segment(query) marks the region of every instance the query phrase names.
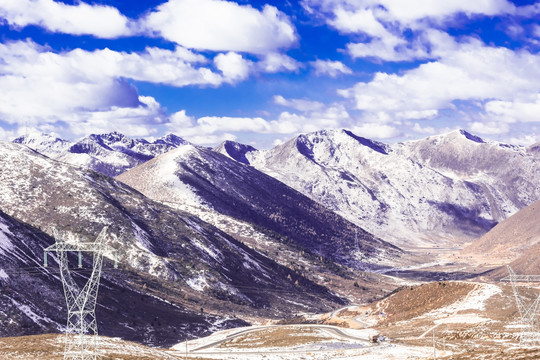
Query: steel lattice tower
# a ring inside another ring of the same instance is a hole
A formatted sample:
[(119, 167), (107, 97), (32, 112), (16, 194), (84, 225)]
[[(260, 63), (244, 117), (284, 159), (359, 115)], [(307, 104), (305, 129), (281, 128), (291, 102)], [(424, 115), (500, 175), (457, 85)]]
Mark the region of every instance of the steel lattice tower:
[(537, 295), (535, 300), (526, 304), (519, 292), (517, 282), (528, 283), (540, 283), (540, 275), (517, 275), (509, 265), (507, 265), (509, 276), (500, 280), (502, 281), (506, 281), (511, 283), (516, 303), (520, 316), (522, 324), (522, 329), (520, 337), (520, 344), (524, 346), (536, 346), (540, 345), (540, 334), (538, 331), (538, 320), (540, 300), (540, 294)]
[[(95, 312), (98, 291), (103, 261), (104, 252), (112, 251), (115, 255), (115, 268), (117, 268), (116, 251), (104, 243), (108, 227), (105, 226), (94, 242), (68, 242), (54, 229), (55, 244), (48, 247), (44, 250), (44, 262), (47, 267), (47, 252), (56, 252), (67, 306), (68, 314), (66, 331), (64, 360), (97, 360), (102, 358), (97, 351), (98, 347), (97, 339), (98, 331)], [(68, 252), (78, 252), (79, 258), (78, 268), (82, 268), (82, 252), (93, 253), (93, 261), (90, 275), (86, 283), (82, 288), (74, 281), (68, 265)]]

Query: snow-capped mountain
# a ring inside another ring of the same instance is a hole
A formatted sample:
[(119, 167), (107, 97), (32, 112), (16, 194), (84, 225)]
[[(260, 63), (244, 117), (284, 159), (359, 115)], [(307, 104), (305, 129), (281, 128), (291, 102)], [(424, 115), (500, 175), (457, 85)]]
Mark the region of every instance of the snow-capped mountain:
[[(534, 146), (528, 148), (487, 141), (461, 130), (420, 140), (389, 145), (363, 138), (345, 130), (332, 130), (300, 135), (270, 150), (241, 152), (250, 165), (296, 189), (370, 232), (399, 246), (423, 246), (431, 244), (452, 244), (481, 236), (497, 223), (540, 198), (540, 184), (534, 180), (540, 178), (540, 157)], [(234, 159), (239, 155), (222, 147), (216, 149)]]
[(228, 140), (226, 140), (215, 147), (213, 150), (220, 153), (226, 154), (230, 157), (237, 161), (241, 162), (245, 164), (250, 164), (246, 157), (246, 154), (257, 150), (252, 146)]
[[(133, 287), (164, 302), (170, 302), (173, 307), (187, 308), (198, 312), (202, 306), (206, 313), (221, 315), (206, 318), (221, 321), (223, 327), (228, 325), (227, 314), (233, 313), (240, 317), (262, 316), (273, 317), (289, 314), (293, 311), (311, 309), (317, 312), (344, 302), (330, 291), (251, 249), (210, 225), (191, 215), (155, 202), (124, 184), (106, 176), (51, 159), (19, 144), (0, 142), (0, 210), (50, 234), (52, 225), (67, 234), (91, 241), (106, 223), (111, 225), (110, 245), (119, 250), (120, 260), (124, 269), (118, 275), (111, 273), (112, 279), (128, 277)], [(160, 335), (163, 339), (182, 338), (182, 332), (173, 333), (171, 328), (156, 325), (156, 332), (168, 332)], [(157, 333), (152, 330), (144, 341), (149, 344)], [(197, 331), (201, 333), (210, 329), (208, 323), (199, 326)], [(134, 321), (139, 324), (137, 311), (133, 311)], [(183, 322), (176, 317), (177, 324)], [(152, 313), (151, 307), (145, 311)], [(168, 315), (160, 313), (159, 317)]]
[(26, 145), (42, 154), (57, 160), (96, 171), (108, 176), (115, 176), (130, 168), (188, 142), (173, 134), (166, 135), (152, 142), (142, 139), (132, 139), (117, 132), (112, 132), (107, 134), (92, 134), (73, 143), (44, 134), (29, 135), (17, 138), (14, 142)]
[[(185, 204), (194, 207), (208, 207), (219, 213), (254, 224), (279, 234), (283, 241), (292, 241), (302, 248), (341, 263), (361, 268), (384, 261), (396, 261), (402, 251), (375, 237), (302, 194), (271, 177), (251, 167), (238, 162), (209, 149), (185, 145), (153, 159), (120, 175), (117, 179), (131, 186), (151, 198), (169, 204)], [(355, 232), (357, 241), (355, 250)]]
[(61, 139), (52, 135), (43, 133), (30, 133), (30, 134), (19, 137), (13, 140), (14, 143), (23, 144), (36, 151), (51, 158), (55, 158), (68, 149), (72, 145), (69, 141)]
[[(62, 286), (54, 255), (49, 256), (49, 267), (43, 267), (43, 249), (55, 241), (46, 234), (5, 214), (0, 210), (0, 337), (63, 332), (65, 327), (67, 312)], [(180, 304), (173, 305), (151, 293), (144, 291), (138, 283), (143, 284), (149, 280), (134, 272), (112, 269), (112, 261), (105, 261), (96, 312), (100, 334), (127, 339), (154, 345), (169, 345), (187, 335), (204, 334), (217, 323), (224, 322), (222, 317), (201, 314), (197, 311), (187, 309)], [(86, 272), (91, 266), (90, 258), (83, 257), (83, 269), (73, 271), (75, 281), (84, 281)], [(227, 320), (229, 326), (246, 324), (239, 320)], [(160, 327), (155, 322), (155, 317), (159, 317)]]

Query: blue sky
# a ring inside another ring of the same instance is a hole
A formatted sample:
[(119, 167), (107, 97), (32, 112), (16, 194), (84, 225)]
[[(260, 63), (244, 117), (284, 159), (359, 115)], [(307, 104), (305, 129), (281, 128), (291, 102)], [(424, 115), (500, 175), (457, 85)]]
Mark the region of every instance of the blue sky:
[(540, 141), (540, 2), (499, 0), (313, 0), (291, 1), (156, 0), (144, 1), (121, 0), (97, 1), (0, 0), (0, 138), (6, 140), (34, 130), (56, 134), (67, 139), (116, 130), (133, 137), (155, 138), (171, 131), (197, 144), (212, 145), (229, 138), (264, 149), (302, 133), (331, 128), (347, 128), (361, 136), (391, 142), (420, 138), (461, 128), (486, 138), (526, 145)]

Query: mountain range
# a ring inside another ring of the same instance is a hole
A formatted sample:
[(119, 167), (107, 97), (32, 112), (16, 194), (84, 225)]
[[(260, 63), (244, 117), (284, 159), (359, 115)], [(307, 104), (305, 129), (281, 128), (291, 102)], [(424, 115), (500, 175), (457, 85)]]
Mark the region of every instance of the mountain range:
[(280, 235), (283, 242), (292, 241), (301, 249), (313, 252), (317, 255), (344, 264), (361, 269), (369, 268), (368, 264), (395, 263), (402, 254), (401, 250), (382, 240), (375, 237), (314, 201), (273, 178), (251, 167), (235, 161), (212, 150), (191, 145), (186, 145), (159, 156), (118, 176), (117, 179), (141, 192), (150, 198), (168, 204), (177, 204), (189, 203), (193, 207), (205, 207), (227, 216), (251, 223), (260, 228), (268, 229)]
[[(133, 140), (119, 133), (91, 135), (73, 143), (44, 134), (21, 137), (10, 143), (0, 143), (0, 209), (6, 222), (28, 230), (29, 236), (3, 235), (21, 249), (31, 246), (35, 258), (44, 245), (52, 243), (51, 224), (66, 234), (92, 240), (104, 224), (112, 224), (110, 245), (119, 250), (122, 268), (120, 274), (106, 274), (104, 283), (117, 294), (126, 292), (156, 299), (151, 311), (133, 304), (133, 313), (145, 313), (149, 320), (154, 313), (167, 314), (172, 303), (171, 320), (183, 314), (194, 320), (181, 331), (166, 336), (156, 325), (146, 338), (136, 338), (137, 331), (122, 333), (126, 319), (104, 326), (106, 332), (149, 344), (165, 344), (189, 334), (200, 334), (219, 327), (233, 326), (249, 319), (278, 318), (300, 312), (325, 311), (343, 303), (373, 300), (383, 287), (390, 290), (391, 279), (362, 272), (420, 265), (411, 249), (461, 245), (486, 235), (464, 252), (500, 255), (490, 249), (508, 250), (501, 259), (537, 263), (527, 253), (537, 245), (526, 235), (513, 249), (493, 238), (508, 238), (507, 224), (524, 218), (508, 228), (519, 229), (525, 222), (534, 236), (535, 209), (518, 211), (539, 200), (540, 144), (524, 147), (487, 141), (462, 130), (391, 145), (363, 138), (347, 130), (330, 130), (301, 135), (266, 151), (228, 140), (212, 149), (196, 146), (172, 134), (155, 141)], [(31, 316), (23, 315), (28, 308), (38, 315), (50, 312), (34, 300), (11, 298), (2, 300), (12, 314), (16, 313), (33, 332), (44, 327)], [(28, 283), (4, 276), (0, 271), (0, 282), (7, 288), (22, 289)], [(4, 271), (6, 275), (14, 269), (39, 266), (25, 260)], [(60, 312), (56, 312), (47, 328), (59, 329)], [(60, 285), (42, 278), (40, 288)], [(18, 325), (7, 333), (27, 333)], [(118, 312), (119, 301), (106, 307)], [(39, 270), (41, 278), (50, 276)]]
[[(130, 312), (135, 319), (104, 324), (104, 334), (122, 333), (127, 326), (132, 328), (131, 338), (148, 344), (165, 344), (179, 341), (186, 334), (201, 334), (217, 328), (246, 323), (237, 318), (266, 318), (281, 317), (296, 311), (323, 311), (345, 302), (343, 298), (295, 271), (250, 248), (223, 232), (194, 216), (151, 200), (132, 188), (107, 176), (46, 157), (20, 144), (0, 142), (0, 209), (11, 219), (26, 223), (38, 237), (8, 236), (12, 245), (19, 248), (32, 247), (30, 259), (14, 264), (15, 268), (37, 270), (43, 255), (40, 249), (53, 242), (50, 236), (53, 226), (66, 235), (89, 241), (93, 240), (104, 224), (111, 224), (109, 244), (118, 250), (122, 270), (118, 275), (111, 271), (110, 281), (118, 283), (116, 297), (108, 307), (109, 311), (122, 311), (125, 301), (132, 302), (134, 307)], [(14, 276), (3, 281), (3, 286), (23, 290), (25, 278)], [(172, 328), (157, 323), (158, 313), (175, 323), (182, 331), (172, 332)], [(42, 299), (35, 295), (26, 306), (48, 313), (42, 306)], [(55, 276), (56, 285), (50, 281), (40, 288), (44, 291), (54, 286), (60, 291), (60, 280)], [(151, 297), (156, 305), (147, 308), (138, 300)], [(193, 324), (185, 324), (178, 313), (197, 319)], [(57, 309), (62, 309), (63, 296), (55, 293)], [(10, 270), (1, 265), (0, 269), (9, 275)], [(177, 310), (164, 315), (171, 306)], [(38, 321), (31, 316), (29, 321)]]
[(389, 145), (360, 137), (347, 130), (332, 130), (300, 135), (269, 150), (256, 150), (226, 142), (214, 149), (242, 163), (248, 164), (299, 191), (375, 235), (402, 247), (451, 246), (472, 240), (484, 234), (499, 222), (540, 198), (540, 184), (534, 180), (540, 178), (540, 154), (537, 146), (524, 147), (483, 140), (462, 130), (418, 140)]
[(166, 135), (152, 142), (142, 139), (132, 139), (117, 132), (99, 135), (93, 134), (82, 138), (74, 142), (67, 141), (48, 134), (35, 133), (17, 138), (12, 142), (25, 145), (51, 158), (74, 165), (93, 170), (112, 177), (118, 175), (126, 170), (151, 159), (157, 155), (164, 153), (188, 142), (173, 134)]

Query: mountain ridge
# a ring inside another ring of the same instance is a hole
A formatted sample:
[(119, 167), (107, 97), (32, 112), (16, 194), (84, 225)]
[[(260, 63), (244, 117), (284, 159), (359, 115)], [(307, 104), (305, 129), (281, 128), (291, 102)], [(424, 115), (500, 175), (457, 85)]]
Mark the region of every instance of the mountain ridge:
[[(399, 246), (411, 247), (461, 243), (481, 236), (502, 220), (540, 198), (540, 187), (531, 180), (540, 176), (540, 157), (527, 148), (488, 141), (462, 130), (458, 130), (417, 140), (389, 145), (372, 141), (356, 135), (349, 130), (341, 129), (303, 134), (271, 149), (248, 151), (245, 156), (250, 165), (281, 181), (378, 236), (389, 240)], [(230, 157), (224, 149), (218, 150)]]

